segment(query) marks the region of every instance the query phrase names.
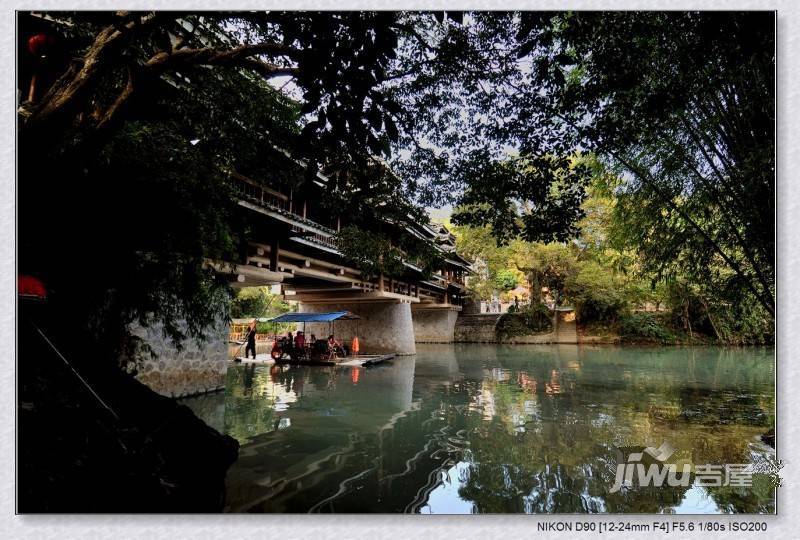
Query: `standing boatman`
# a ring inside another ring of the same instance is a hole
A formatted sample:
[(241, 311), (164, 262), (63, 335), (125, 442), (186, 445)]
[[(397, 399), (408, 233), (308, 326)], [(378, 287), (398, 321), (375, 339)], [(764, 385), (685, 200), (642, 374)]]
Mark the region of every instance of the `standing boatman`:
[(256, 320), (254, 319), (250, 324), (247, 336), (247, 344), (245, 350), (245, 358), (247, 359), (249, 356), (249, 351), (251, 351), (252, 349), (253, 359), (256, 359)]

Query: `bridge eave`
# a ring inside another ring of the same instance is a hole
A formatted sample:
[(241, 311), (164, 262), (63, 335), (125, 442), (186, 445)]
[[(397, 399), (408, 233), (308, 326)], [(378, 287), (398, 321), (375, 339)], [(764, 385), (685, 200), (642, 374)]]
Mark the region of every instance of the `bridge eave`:
[(292, 277), (292, 273), (274, 271), (249, 265), (236, 264), (219, 261), (207, 261), (207, 264), (217, 272), (217, 273), (230, 276), (231, 280), (231, 285), (235, 288), (273, 285), (282, 283), (284, 280)]
[(317, 294), (297, 292), (293, 294), (286, 294), (286, 299), (300, 302), (306, 304), (326, 304), (349, 303), (400, 303), (417, 304), (421, 301), (417, 297), (382, 291), (360, 292), (353, 293), (337, 294), (333, 293), (323, 294)]
[(455, 311), (459, 312), (463, 310), (462, 306), (446, 303), (439, 303), (422, 302), (411, 305), (412, 311)]

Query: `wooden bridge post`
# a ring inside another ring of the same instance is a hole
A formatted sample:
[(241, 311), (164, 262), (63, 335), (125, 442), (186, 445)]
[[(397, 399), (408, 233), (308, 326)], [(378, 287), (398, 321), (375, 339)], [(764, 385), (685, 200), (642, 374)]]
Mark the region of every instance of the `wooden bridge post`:
[(270, 270), (274, 272), (278, 271), (278, 267), (279, 249), (280, 243), (278, 237), (274, 237), (271, 241), (270, 248), (270, 264), (269, 262)]

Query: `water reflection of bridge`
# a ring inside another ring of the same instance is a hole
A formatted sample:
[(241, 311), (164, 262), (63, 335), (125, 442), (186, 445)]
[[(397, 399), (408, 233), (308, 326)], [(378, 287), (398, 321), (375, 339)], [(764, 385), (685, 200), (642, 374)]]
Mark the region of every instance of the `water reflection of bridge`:
[[(477, 359), (463, 354), (465, 348), (442, 347), (422, 360), (399, 358), (389, 365), (372, 368), (256, 368), (241, 396), (230, 396), (227, 402), (229, 418), (238, 417), (242, 406), (259, 408), (269, 420), (256, 435), (226, 424), (229, 433), (245, 435), (239, 460), (228, 473), (228, 506), (230, 511), (357, 511), (356, 501), (362, 497), (403, 502), (389, 511), (418, 511), (440, 482), (441, 474), (461, 460), (466, 447), (465, 433), (444, 419), (464, 418), (480, 392), (481, 381), (488, 379), (502, 382), (507, 371), (497, 368), (496, 348), (481, 347)], [(240, 367), (238, 371), (244, 374), (250, 368)], [(446, 402), (440, 399), (442, 393), (448, 396)]]
[[(383, 431), (390, 430), (399, 417), (414, 409), (412, 394), (414, 375), (414, 360), (409, 358), (396, 360), (390, 364), (368, 369), (359, 367), (301, 368), (259, 367), (252, 383), (252, 396), (228, 397), (227, 404), (235, 416), (237, 407), (251, 407), (271, 418), (270, 431), (254, 434), (243, 443), (239, 459), (228, 473), (228, 507), (233, 511), (267, 510), (280, 511), (281, 505), (291, 505), (305, 493), (314, 493), (316, 500), (320, 498), (320, 484), (325, 484), (328, 478), (346, 476), (348, 469), (369, 470), (371, 464), (353, 459), (360, 446), (381, 440)], [(281, 411), (273, 411), (274, 402), (288, 397), (292, 401)], [(291, 429), (291, 437), (286, 437), (284, 428)]]

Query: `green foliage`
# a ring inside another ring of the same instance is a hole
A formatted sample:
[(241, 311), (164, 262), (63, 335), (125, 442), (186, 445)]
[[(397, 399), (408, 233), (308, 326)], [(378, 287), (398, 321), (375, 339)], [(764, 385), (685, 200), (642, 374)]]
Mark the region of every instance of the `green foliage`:
[[(710, 291), (721, 291), (717, 301), (752, 305), (747, 296), (759, 302), (769, 318), (775, 314), (774, 226), (774, 64), (775, 25), (773, 13), (703, 12), (529, 12), (521, 13), (472, 13), (469, 26), (425, 29), (424, 38), (444, 52), (458, 47), (464, 54), (429, 57), (412, 45), (413, 56), (402, 58), (400, 71), (410, 72), (396, 91), (415, 119), (408, 134), (430, 143), (423, 147), (409, 140), (409, 154), (400, 164), (432, 192), (432, 201), (460, 193), (448, 201), (462, 206), (453, 221), (471, 225), (491, 224), (494, 234), (503, 241), (517, 236), (530, 240), (563, 241), (574, 235), (584, 212), (596, 210), (580, 204), (589, 185), (587, 172), (602, 166), (616, 184), (606, 193), (615, 195), (613, 243), (624, 257), (636, 252), (641, 273), (655, 282), (686, 278)], [(605, 241), (593, 233), (591, 220), (585, 221), (587, 242)], [(595, 163), (582, 159), (591, 151)]]
[(760, 305), (745, 305), (739, 304), (734, 306), (722, 305), (713, 307), (708, 315), (709, 321), (715, 333), (722, 342), (739, 345), (773, 345), (775, 341), (774, 321), (764, 313)]
[[(396, 13), (271, 12), (263, 13), (70, 13), (52, 13), (54, 19), (70, 21), (54, 27), (70, 34), (59, 42), (65, 62), (51, 65), (56, 85), (49, 94), (42, 85), (37, 103), (26, 103), (20, 108), (19, 155), (20, 191), (20, 271), (40, 276), (52, 291), (50, 302), (53, 312), (75, 324), (74, 339), (102, 360), (123, 357), (135, 349), (136, 341), (129, 331), (132, 322), (148, 325), (163, 321), (165, 332), (179, 344), (185, 337), (201, 338), (205, 326), (229, 316), (227, 279), (207, 267), (207, 260), (239, 262), (249, 230), (226, 184), (226, 171), (236, 170), (277, 185), (302, 185), (322, 164), (332, 171), (328, 200), (336, 210), (370, 218), (418, 215), (421, 210), (407, 201), (404, 182), (390, 174), (375, 175), (373, 154), (388, 154), (390, 141), (397, 138), (399, 106), (379, 87), (398, 44)], [(296, 103), (271, 87), (268, 58), (294, 79), (303, 101)], [(98, 54), (78, 93), (72, 91), (73, 63), (91, 52)], [(251, 54), (222, 55), (233, 47), (257, 43), (274, 48)], [(398, 272), (396, 250), (390, 250), (384, 262), (390, 276)], [(112, 44), (97, 38), (116, 28), (119, 39)], [(204, 50), (188, 59), (176, 51)], [(303, 168), (283, 152), (306, 160)], [(170, 50), (176, 36), (184, 48)], [(102, 265), (102, 271), (86, 271), (93, 265)], [(423, 267), (436, 265), (429, 256)], [(416, 250), (425, 258), (424, 246)]]
[(628, 305), (623, 295), (623, 286), (610, 270), (593, 261), (589, 261), (580, 264), (578, 272), (571, 277), (566, 285), (567, 295), (575, 307), (577, 320), (582, 324), (588, 324), (598, 322), (613, 323)]
[(512, 258), (513, 264), (527, 276), (532, 288), (533, 302), (539, 299), (535, 297), (543, 287), (548, 287), (553, 294), (563, 295), (566, 284), (577, 271), (577, 256), (573, 246), (559, 243), (543, 244), (532, 244), (528, 242), (517, 242), (514, 246)]
[[(163, 76), (175, 84), (198, 88), (194, 78), (209, 72), (225, 86), (223, 79), (231, 73), (244, 73), (252, 81), (263, 81), (276, 77), (291, 76), (302, 98), (300, 113), (309, 117), (302, 128), (303, 150), (312, 165), (324, 162), (324, 155), (332, 150), (355, 156), (390, 154), (390, 142), (397, 139), (399, 106), (380, 86), (396, 56), (401, 29), (397, 26), (399, 13), (390, 11), (341, 13), (325, 11), (321, 12), (167, 12), (52, 12), (47, 14), (62, 23), (53, 26), (65, 33), (61, 42), (76, 45), (79, 56), (90, 51), (95, 52), (92, 71), (83, 74), (84, 93), (61, 95), (63, 116), (60, 120), (72, 121), (68, 114), (77, 116), (80, 123), (93, 124), (107, 111), (130, 82), (130, 99), (147, 99), (151, 79)], [(46, 95), (45, 102), (32, 108), (30, 117), (36, 123), (54, 120)], [(75, 75), (68, 72), (60, 84), (69, 85)], [(116, 40), (103, 40), (110, 30), (116, 30)]]
[(450, 229), (456, 237), (456, 248), (459, 253), (474, 261), (473, 266), (475, 274), (470, 277), (468, 283), (469, 290), (473, 297), (480, 300), (488, 300), (496, 293), (497, 289), (495, 278), (499, 272), (509, 268), (509, 262), (510, 252), (508, 246), (498, 246), (497, 242), (492, 233), (492, 229), (487, 226), (474, 227), (465, 225), (461, 226), (455, 225)]
[(458, 175), (464, 178), (460, 181), (466, 188), (453, 215), (454, 223), (464, 225), (479, 225), (490, 224), (497, 238), (503, 241), (521, 237), (529, 241), (548, 243), (566, 241), (577, 232), (576, 222), (583, 216), (581, 204), (585, 196), (583, 188), (590, 177), (590, 170), (568, 157), (540, 156), (530, 156), (525, 159), (511, 159), (496, 163), (486, 151), (475, 151), (459, 164)]
[(390, 239), (379, 233), (367, 230), (363, 230), (353, 226), (342, 227), (336, 236), (336, 242), (339, 250), (347, 261), (361, 271), (363, 276), (367, 279), (377, 277), (382, 274), (387, 277), (399, 277), (404, 272), (403, 255), (400, 249), (392, 245)]
[(730, 288), (731, 299), (752, 296), (774, 315), (774, 17), (766, 13), (753, 17), (737, 13), (644, 13), (577, 12), (523, 17), (520, 32), (525, 35), (520, 50), (542, 69), (533, 70), (529, 87), (539, 94), (520, 101), (519, 106), (538, 107), (538, 112), (527, 115), (532, 133), (552, 122), (569, 126), (564, 135), (576, 145), (596, 151), (611, 169), (627, 176), (618, 189), (617, 238), (624, 238), (623, 247), (637, 250), (645, 270), (661, 278), (682, 275), (698, 283), (715, 279), (714, 289)]
[[(178, 341), (227, 312), (226, 283), (204, 265), (208, 259), (238, 260), (248, 227), (237, 218), (221, 172), (234, 169), (280, 184), (303, 184), (323, 165), (331, 179), (323, 204), (355, 222), (338, 235), (346, 259), (369, 275), (401, 276), (403, 256), (429, 272), (438, 264), (433, 247), (397, 232), (423, 216), (416, 203), (450, 202), (456, 205), (455, 222), (464, 224), (458, 241), (468, 256), (480, 255), (486, 270), (469, 283), (474, 294), (485, 299), (496, 292), (501, 271), (522, 271), (537, 301), (542, 286), (574, 297), (584, 318), (613, 318), (623, 304), (664, 303), (674, 312), (674, 325), (734, 342), (769, 342), (774, 323), (774, 18), (769, 14), (664, 12), (472, 13), (465, 24), (424, 13), (358, 12), (170, 13), (92, 13), (52, 13), (71, 22), (62, 26), (65, 59), (83, 58), (106, 28), (118, 28), (121, 38), (105, 47), (80, 91), (70, 93), (76, 72), (64, 61), (53, 91), (19, 109), (19, 270), (44, 277), (63, 316), (75, 320), (87, 344), (103, 340), (109, 356), (129, 346), (128, 324), (165, 321), (165, 331)], [(266, 43), (275, 49), (259, 56), (199, 54), (180, 60), (168, 53), (174, 36), (187, 47), (219, 52), (241, 44)], [(302, 103), (285, 98), (265, 81), (273, 76), (258, 59), (273, 61), (295, 79)], [(371, 155), (389, 155), (392, 141), (400, 148), (390, 170)], [(665, 290), (668, 283), (686, 283), (688, 293), (675, 295)], [(83, 265), (102, 259), (104, 272), (84, 272)], [(283, 155), (283, 148), (306, 160), (304, 169)], [(593, 260), (612, 277), (582, 267)], [(379, 223), (387, 216), (397, 227), (381, 229)], [(130, 81), (133, 92), (116, 107)]]
[(516, 312), (511, 312), (504, 314), (499, 318), (495, 329), (498, 338), (502, 339), (533, 334), (550, 332), (552, 329), (552, 313), (545, 304), (538, 303), (525, 306)]
[(399, 234), (393, 239), (377, 231), (362, 229), (356, 226), (351, 225), (342, 228), (335, 236), (338, 248), (348, 262), (360, 270), (365, 278), (369, 279), (383, 275), (388, 278), (399, 278), (406, 272), (405, 261), (415, 264), (420, 268), (424, 276), (430, 277), (434, 271), (438, 270), (443, 262), (441, 255), (432, 243), (413, 237), (409, 234)]
[(444, 263), (444, 258), (442, 254), (432, 242), (422, 239), (410, 234), (404, 229), (395, 239), (400, 248), (406, 261), (419, 267), (424, 279), (430, 279), (432, 275), (443, 267)]
[[(271, 318), (293, 310), (293, 306), (282, 300), (278, 296), (271, 294), (269, 287), (246, 287), (234, 292), (230, 307), (231, 319), (250, 319)], [(263, 334), (283, 333), (296, 330), (297, 325), (293, 323), (279, 323), (263, 322), (259, 320), (256, 324), (256, 333)]]
[(246, 288), (240, 290), (235, 293), (231, 302), (230, 313), (232, 318), (254, 318), (261, 317), (261, 314), (266, 312), (270, 304), (271, 299), (269, 294), (261, 288)]
[[(617, 225), (618, 214), (628, 211), (627, 203), (614, 194), (614, 187), (620, 181), (600, 163), (586, 158), (595, 168), (596, 180), (584, 205), (586, 216), (580, 223), (582, 230), (575, 242), (567, 245), (555, 243), (544, 245), (517, 239), (498, 247), (490, 227), (455, 226), (460, 251), (477, 259), (478, 274), (470, 280), (470, 290), (477, 298), (488, 299), (501, 289), (495, 277), (504, 273), (522, 272), (536, 300), (536, 292), (544, 286), (560, 293), (562, 300), (575, 306), (578, 323), (594, 332), (620, 334), (620, 322), (631, 310), (658, 309), (658, 324), (667, 334), (660, 333), (645, 325), (643, 331), (636, 330), (638, 318), (628, 322), (629, 339), (664, 341), (674, 340), (673, 333), (682, 341), (716, 339), (723, 343), (740, 344), (772, 343), (773, 326), (766, 312), (753, 297), (735, 298), (731, 296), (737, 287), (715, 287), (719, 282), (716, 276), (733, 279), (733, 272), (719, 272), (718, 266), (700, 281), (700, 274), (671, 279), (653, 272), (637, 252), (621, 242)], [(639, 225), (630, 223), (628, 231)]]
[(714, 337), (722, 342), (741, 345), (748, 344), (770, 344), (774, 342), (774, 329), (773, 322), (756, 300), (751, 297), (733, 303), (721, 300), (716, 291), (709, 291), (701, 287), (682, 281), (668, 282), (667, 291), (667, 303), (671, 308), (671, 321), (673, 326), (680, 329), (691, 337), (698, 333)]
[(619, 323), (619, 332), (623, 339), (632, 341), (643, 340), (648, 340), (657, 341), (663, 343), (674, 341), (675, 337), (661, 322), (657, 316), (651, 313), (642, 312), (638, 313), (627, 314), (621, 317)]
[[(171, 117), (156, 120), (127, 122), (106, 138), (94, 153), (75, 152), (69, 145), (48, 149), (21, 148), (20, 217), (20, 270), (39, 276), (53, 292), (49, 304), (54, 314), (76, 325), (74, 339), (104, 359), (133, 358), (139, 342), (129, 331), (132, 322), (147, 326), (161, 322), (165, 333), (179, 346), (186, 337), (202, 339), (205, 328), (228, 316), (227, 281), (206, 265), (207, 260), (236, 260), (242, 228), (223, 178), (217, 173), (212, 156), (191, 144)], [(71, 263), (53, 266), (51, 257)], [(96, 264), (102, 264), (103, 271), (86, 270)], [(50, 245), (46, 251), (41, 248), (44, 240)]]
[(503, 270), (496, 274), (494, 278), (494, 285), (501, 291), (508, 291), (518, 286), (518, 276), (513, 270)]
[(269, 287), (247, 287), (239, 290), (234, 294), (230, 307), (230, 314), (231, 318), (267, 318), (291, 311), (292, 309), (291, 305), (271, 293)]
[[(470, 278), (470, 288), (478, 298), (487, 299), (498, 292), (507, 291), (526, 281), (531, 287), (534, 302), (539, 300), (538, 295), (541, 287), (546, 286), (558, 290), (563, 289), (565, 279), (570, 275), (576, 263), (576, 256), (573, 249), (567, 245), (557, 243), (545, 244), (534, 243), (521, 239), (516, 239), (505, 244), (499, 244), (490, 226), (475, 227), (463, 225), (452, 227), (457, 239), (457, 248), (460, 253), (475, 260), (477, 275)], [(512, 276), (516, 283), (507, 288), (511, 283)]]
[(509, 250), (508, 246), (500, 246), (497, 242), (491, 227), (487, 225), (480, 226), (454, 225), (449, 228), (456, 238), (456, 246), (459, 253), (471, 259), (481, 259), (488, 265), (494, 275), (508, 264)]

